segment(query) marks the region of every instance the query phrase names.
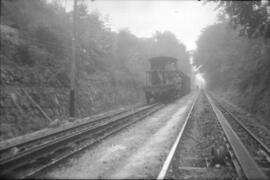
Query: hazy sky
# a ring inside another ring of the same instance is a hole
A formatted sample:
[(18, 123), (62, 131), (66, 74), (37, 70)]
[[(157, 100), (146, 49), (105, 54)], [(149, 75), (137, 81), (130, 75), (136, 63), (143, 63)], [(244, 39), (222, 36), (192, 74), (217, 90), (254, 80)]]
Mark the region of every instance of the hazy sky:
[[(89, 0), (84, 0), (88, 6), (89, 12), (97, 11), (101, 14), (101, 19), (105, 19), (106, 16), (109, 17), (109, 26), (114, 31), (119, 31), (120, 29), (127, 28), (138, 37), (150, 37), (157, 31), (172, 31), (180, 41), (185, 44), (188, 50), (196, 50), (196, 41), (201, 33), (202, 29), (209, 25), (214, 24), (217, 20), (217, 11), (214, 11), (216, 4), (212, 2), (205, 5), (201, 2), (193, 0), (97, 0), (93, 1)], [(73, 4), (73, 0), (61, 0), (68, 11), (72, 9)], [(202, 74), (196, 71), (196, 80), (201, 84), (205, 84), (205, 82)], [(50, 2), (55, 0), (46, 0)]]
[(89, 1), (88, 5), (90, 12), (94, 10), (99, 11), (102, 16), (109, 15), (109, 23), (112, 30), (116, 31), (123, 28), (127, 28), (134, 34), (139, 37), (150, 37), (157, 31), (163, 31), (167, 30), (173, 32), (181, 42), (185, 44), (189, 50), (196, 47), (195, 43), (202, 29), (208, 25), (215, 23), (217, 12), (213, 10), (215, 6), (214, 3), (202, 5), (202, 2), (189, 0), (183, 1), (169, 0), (165, 1), (157, 0), (148, 1), (136, 0), (115, 0), (111, 1), (107, 0), (97, 0), (93, 2)]
[[(192, 0), (124, 0), (97, 0), (93, 1), (89, 0), (83, 0), (88, 3), (89, 12), (98, 11), (102, 17), (109, 16), (109, 23), (112, 30), (117, 31), (120, 29), (127, 28), (134, 34), (139, 37), (150, 37), (157, 31), (170, 31), (176, 35), (178, 39), (186, 45), (188, 50), (196, 49), (196, 41), (201, 32), (202, 29), (208, 25), (213, 24), (216, 20), (217, 11), (214, 11), (215, 3), (208, 3), (205, 5), (198, 1)], [(66, 4), (66, 8), (70, 10), (73, 4), (73, 0), (63, 0)], [(46, 0), (49, 1), (53, 0)]]

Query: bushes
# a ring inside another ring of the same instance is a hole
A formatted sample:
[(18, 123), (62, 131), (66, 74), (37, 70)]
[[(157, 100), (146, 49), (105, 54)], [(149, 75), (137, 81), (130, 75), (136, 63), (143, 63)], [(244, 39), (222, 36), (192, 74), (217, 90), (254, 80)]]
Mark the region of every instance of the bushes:
[(57, 72), (56, 79), (60, 81), (61, 85), (64, 87), (69, 87), (70, 83), (70, 80), (68, 75), (66, 71), (62, 71), (58, 73)]
[(252, 112), (259, 112), (265, 115), (270, 115), (270, 109), (266, 109), (270, 104), (269, 94), (267, 94), (270, 90), (270, 76), (269, 78), (270, 70), (270, 45), (265, 45), (262, 40), (263, 39), (248, 40), (244, 38), (238, 37), (237, 33), (231, 29), (225, 28), (227, 24), (217, 24), (208, 27), (201, 36), (198, 41), (198, 50), (195, 55), (194, 61), (195, 61), (197, 65), (203, 64), (201, 69), (206, 75), (207, 79), (206, 79), (208, 87), (213, 90), (218, 90), (224, 94), (228, 94), (230, 99), (232, 99), (235, 103), (239, 104)]
[[(26, 90), (33, 95), (33, 98), (49, 116), (53, 119), (57, 118), (61, 120), (68, 118), (70, 76), (69, 76), (72, 58), (71, 55), (71, 31), (72, 23), (70, 17), (71, 13), (53, 3), (51, 4), (44, 1), (30, 1), (26, 0), (14, 1), (9, 1), (5, 0), (3, 3), (3, 13), (1, 19), (6, 25), (15, 24), (20, 28), (13, 32), (14, 36), (6, 36), (4, 48), (1, 47), (0, 55), (5, 58), (3, 65), (5, 71), (1, 80), (1, 84), (7, 84), (11, 86), (15, 86), (15, 91), (22, 103), (20, 104), (22, 111), (20, 114), (19, 108), (7, 109), (5, 112), (4, 122), (18, 130), (18, 134), (20, 134), (46, 127), (48, 124), (46, 120), (25, 98), (22, 89)], [(143, 91), (141, 87), (144, 86), (145, 76), (145, 72), (148, 68), (148, 64), (147, 59), (153, 56), (160, 55), (156, 53), (162, 50), (162, 55), (170, 55), (180, 59), (183, 69), (189, 69), (188, 57), (185, 48), (182, 43), (178, 41), (174, 35), (168, 32), (164, 33), (159, 33), (155, 36), (150, 38), (139, 38), (128, 31), (122, 31), (116, 33), (107, 28), (104, 23), (97, 14), (88, 14), (85, 8), (79, 8), (79, 14), (84, 16), (84, 18), (78, 18), (77, 36), (76, 79), (76, 105), (77, 117), (88, 116), (93, 114), (122, 106), (134, 104), (143, 103)], [(14, 119), (21, 120), (13, 124)], [(9, 127), (3, 130), (8, 132)], [(1, 36), (2, 41), (5, 37)], [(4, 101), (3, 106), (7, 105)]]
[(55, 33), (54, 33), (47, 27), (42, 26), (38, 26), (38, 27), (35, 31), (35, 38), (37, 39), (38, 45), (39, 47), (44, 48), (50, 53), (51, 53), (57, 57), (63, 57), (64, 55), (64, 50), (65, 52), (63, 45), (61, 41)]
[(35, 65), (35, 63), (33, 59), (32, 59), (30, 54), (29, 51), (29, 46), (25, 44), (21, 44), (23, 45), (19, 45), (17, 48), (17, 52), (18, 56), (16, 63), (17, 61), (18, 65), (23, 66), (27, 65), (31, 67)]

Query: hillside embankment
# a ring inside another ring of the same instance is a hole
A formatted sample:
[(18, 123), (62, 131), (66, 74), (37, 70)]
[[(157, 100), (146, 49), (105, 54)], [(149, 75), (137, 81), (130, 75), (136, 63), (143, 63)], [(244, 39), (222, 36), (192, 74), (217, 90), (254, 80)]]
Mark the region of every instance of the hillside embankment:
[[(53, 60), (53, 56), (50, 60), (50, 54), (37, 46), (31, 42), (19, 37), (20, 31), (14, 29), (9, 26), (1, 24), (1, 40), (2, 44), (0, 53), (1, 59), (1, 92), (0, 96), (1, 100), (1, 138), (5, 139), (41, 129), (55, 123), (60, 123), (68, 120), (69, 112), (69, 77), (64, 65), (55, 66)], [(142, 87), (127, 73), (120, 69), (117, 76), (108, 70), (102, 70), (97, 68), (89, 79), (87, 74), (76, 81), (76, 117), (80, 118), (113, 109), (144, 103)], [(118, 76), (125, 77), (120, 79)]]
[(237, 31), (232, 29), (225, 23), (220, 23), (208, 27), (204, 31), (198, 41), (198, 50), (195, 56), (195, 62), (202, 65), (201, 71), (204, 73), (208, 89), (213, 91), (219, 96), (228, 100), (241, 107), (248, 112), (255, 115), (259, 118), (264, 118), (269, 120), (270, 114), (270, 43), (265, 43), (262, 38), (250, 39), (244, 37), (240, 37)]
[[(0, 51), (1, 63), (1, 82), (0, 107), (1, 113), (0, 140), (7, 139), (61, 123), (69, 122), (69, 101), (71, 62), (73, 58), (72, 53), (72, 12), (66, 12), (60, 0), (50, 2), (43, 0), (24, 0), (16, 1), (2, 0), (1, 5), (1, 22), (0, 26), (1, 34), (1, 47)], [(189, 73), (190, 69), (187, 52), (184, 45), (170, 32), (156, 33), (150, 38), (138, 38), (127, 29), (115, 32), (110, 29), (109, 24), (106, 20), (101, 20), (99, 13), (95, 12), (89, 12), (87, 6), (81, 2), (78, 6), (78, 16), (75, 29), (77, 42), (76, 51), (76, 118), (84, 117), (122, 107), (134, 106), (145, 103), (143, 88), (145, 84), (145, 71), (149, 69), (148, 58), (161, 55), (170, 56), (180, 59), (179, 63), (185, 73)]]

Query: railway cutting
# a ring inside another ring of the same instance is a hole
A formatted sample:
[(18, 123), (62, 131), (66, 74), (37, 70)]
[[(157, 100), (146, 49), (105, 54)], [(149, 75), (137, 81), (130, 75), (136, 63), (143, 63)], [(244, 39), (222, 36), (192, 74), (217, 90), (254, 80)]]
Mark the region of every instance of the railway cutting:
[(253, 1), (214, 0), (185, 2), (168, 0), (158, 1), (132, 1), (42, 0), (29, 1), (23, 0), (0, 0), (1, 9), (0, 14), (0, 120), (0, 177), (10, 179), (179, 179), (199, 180), (204, 179), (265, 180), (270, 178), (270, 1), (263, 0)]

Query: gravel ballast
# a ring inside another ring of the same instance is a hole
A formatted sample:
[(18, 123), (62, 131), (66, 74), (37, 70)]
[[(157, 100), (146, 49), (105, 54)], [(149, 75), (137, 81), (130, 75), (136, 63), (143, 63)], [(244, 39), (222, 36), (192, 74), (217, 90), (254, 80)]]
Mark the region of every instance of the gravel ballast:
[(67, 161), (60, 164), (42, 174), (42, 178), (81, 179), (85, 179), (108, 178), (112, 179), (127, 178), (156, 178), (169, 151), (184, 121), (195, 94), (194, 92), (171, 104), (150, 116), (138, 122), (116, 134), (105, 139), (101, 142), (90, 148), (80, 155), (75, 156)]
[[(211, 108), (211, 107), (203, 93), (201, 93), (195, 106), (183, 134), (177, 147), (169, 168), (165, 177), (165, 179), (233, 179), (238, 178), (232, 162), (228, 156), (228, 152), (226, 147), (226, 143), (224, 140), (223, 135), (215, 115)], [(215, 156), (214, 150), (224, 148), (221, 156)]]

